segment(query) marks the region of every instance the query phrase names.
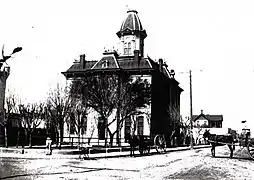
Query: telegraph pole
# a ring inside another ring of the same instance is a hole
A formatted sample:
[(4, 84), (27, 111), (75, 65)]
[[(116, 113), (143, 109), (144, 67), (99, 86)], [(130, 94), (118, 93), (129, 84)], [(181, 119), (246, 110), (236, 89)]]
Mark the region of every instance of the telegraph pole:
[(190, 79), (190, 129), (191, 127), (190, 133), (191, 131), (190, 138), (190, 149), (193, 149), (193, 123), (192, 118), (193, 114), (192, 103), (192, 76), (191, 71), (192, 73), (191, 69), (189, 72), (190, 76), (189, 75)]

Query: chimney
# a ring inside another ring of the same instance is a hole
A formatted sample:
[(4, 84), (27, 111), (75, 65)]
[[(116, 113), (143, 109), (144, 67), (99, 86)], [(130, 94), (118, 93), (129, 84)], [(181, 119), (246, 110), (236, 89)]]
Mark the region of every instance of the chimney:
[(85, 54), (81, 54), (83, 55), (80, 55), (80, 62), (83, 69), (85, 69), (86, 65), (86, 58), (85, 60), (86, 55)]
[(163, 60), (161, 59), (159, 59), (159, 71), (162, 72), (163, 72)]
[(203, 114), (203, 110), (201, 110), (201, 114)]
[(139, 50), (134, 50), (134, 61), (139, 63), (138, 64), (138, 66), (140, 62), (139, 55)]

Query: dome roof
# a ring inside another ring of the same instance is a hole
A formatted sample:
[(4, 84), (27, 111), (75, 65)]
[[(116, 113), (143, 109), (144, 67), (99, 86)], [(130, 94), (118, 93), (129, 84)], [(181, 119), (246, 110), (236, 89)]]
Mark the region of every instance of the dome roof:
[(127, 29), (128, 28), (129, 30), (133, 30), (142, 31), (143, 29), (142, 25), (141, 24), (140, 20), (137, 14), (139, 13), (135, 10), (130, 10), (128, 11), (127, 12), (127, 16), (124, 20), (121, 26), (120, 31), (123, 31)]
[(135, 10), (129, 10), (128, 12), (127, 10), (127, 15), (122, 24), (120, 29), (121, 30), (116, 33), (119, 38), (124, 35), (136, 34), (137, 35), (141, 36), (142, 38), (146, 38), (147, 35), (145, 30), (143, 28), (140, 20), (137, 14), (139, 13)]

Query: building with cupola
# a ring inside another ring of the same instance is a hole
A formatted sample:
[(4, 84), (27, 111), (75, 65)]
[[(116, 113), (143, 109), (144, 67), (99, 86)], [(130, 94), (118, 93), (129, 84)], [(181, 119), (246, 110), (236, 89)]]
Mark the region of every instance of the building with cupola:
[[(157, 62), (150, 57), (144, 57), (145, 40), (147, 37), (147, 32), (143, 27), (139, 18), (137, 10), (129, 10), (119, 29), (116, 34), (119, 39), (119, 45), (118, 50), (110, 49), (106, 49), (102, 54), (101, 60), (87, 60), (85, 54), (80, 55), (80, 60), (73, 63), (69, 69), (62, 73), (68, 81), (74, 81), (77, 79), (81, 79), (87, 76), (94, 76), (102, 74), (116, 74), (119, 76), (126, 76), (134, 78), (139, 78), (147, 81), (150, 85), (150, 93), (151, 99), (150, 104), (144, 108), (140, 109), (140, 113), (132, 117), (126, 118), (121, 129), (120, 133), (115, 135), (115, 138), (120, 138), (123, 144), (130, 131), (131, 127), (135, 126), (135, 134), (147, 135), (153, 137), (157, 134), (161, 134), (165, 135), (166, 140), (169, 141), (170, 136), (174, 128), (174, 121), (178, 121), (180, 117), (180, 96), (183, 89), (180, 88), (179, 83), (174, 76), (175, 75), (174, 71), (164, 60), (160, 59)], [(96, 139), (94, 143), (105, 143), (104, 139), (108, 137), (106, 129), (101, 127), (100, 117), (98, 113), (96, 113), (94, 109), (90, 108), (83, 125), (84, 129), (81, 136), (84, 139), (91, 137)], [(75, 127), (65, 125), (64, 134), (69, 137), (78, 137), (75, 133)], [(109, 128), (115, 129), (117, 125), (116, 123), (112, 123)], [(109, 123), (115, 116), (113, 113), (109, 118)], [(133, 118), (136, 123), (132, 123)], [(117, 110), (113, 112), (117, 114)], [(74, 117), (72, 121), (76, 121)]]

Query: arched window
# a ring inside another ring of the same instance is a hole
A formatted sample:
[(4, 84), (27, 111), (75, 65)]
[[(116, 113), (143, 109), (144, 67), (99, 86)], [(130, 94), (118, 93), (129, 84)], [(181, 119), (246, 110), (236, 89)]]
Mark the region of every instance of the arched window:
[(102, 63), (102, 68), (108, 68), (108, 60), (103, 60)]
[(124, 55), (130, 55), (132, 53), (131, 42), (127, 42), (129, 43), (125, 42), (124, 45)]
[(131, 42), (129, 42), (128, 45), (128, 53), (130, 56), (131, 52)]
[(124, 46), (124, 55), (127, 55), (128, 53), (127, 41), (126, 43), (125, 41)]

